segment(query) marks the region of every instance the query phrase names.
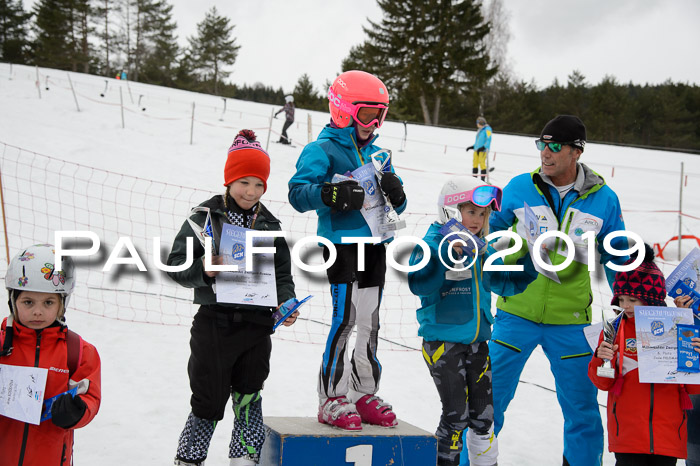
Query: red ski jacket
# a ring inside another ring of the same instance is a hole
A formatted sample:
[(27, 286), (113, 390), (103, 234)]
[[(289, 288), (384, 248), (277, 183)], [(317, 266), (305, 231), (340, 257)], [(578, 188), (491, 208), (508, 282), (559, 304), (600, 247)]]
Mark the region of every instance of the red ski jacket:
[[(86, 405), (85, 413), (75, 426), (69, 429), (64, 429), (53, 424), (50, 419), (35, 425), (19, 421), (0, 415), (0, 451), (2, 465), (15, 466), (67, 466), (72, 464), (73, 429), (82, 427), (89, 423), (98, 412), (101, 396), (100, 358), (95, 347), (81, 339), (80, 352), (80, 362), (71, 378), (71, 386), (78, 385), (78, 394)], [(48, 373), (44, 400), (66, 391), (69, 387), (68, 355), (66, 338), (67, 330), (65, 326), (57, 325), (38, 330), (29, 329), (14, 321), (12, 325), (12, 343), (13, 349), (10, 355), (0, 357), (0, 364), (48, 368)], [(7, 317), (0, 327), (0, 349), (8, 335)]]
[[(608, 392), (607, 409), (607, 423), (609, 451), (619, 453), (633, 453), (662, 455), (680, 458), (687, 458), (687, 412), (681, 408), (682, 400), (687, 397), (685, 390), (692, 394), (700, 393), (700, 386), (656, 383), (640, 383), (637, 361), (637, 347), (634, 320), (625, 318), (621, 322), (615, 342), (620, 347), (612, 363), (616, 373), (614, 379), (597, 376), (597, 368), (605, 362), (594, 355), (589, 365), (589, 377), (597, 388)], [(620, 355), (622, 355), (622, 372), (620, 372)], [(602, 339), (602, 331), (599, 343)]]

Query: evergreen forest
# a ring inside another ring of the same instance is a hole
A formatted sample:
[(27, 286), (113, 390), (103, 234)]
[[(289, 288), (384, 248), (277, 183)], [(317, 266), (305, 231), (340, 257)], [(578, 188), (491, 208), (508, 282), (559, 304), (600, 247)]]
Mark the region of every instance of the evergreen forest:
[[(624, 83), (607, 74), (599, 83), (588, 83), (584, 70), (571, 70), (566, 83), (554, 82), (544, 88), (512, 76), (507, 63), (508, 17), (503, 11), (502, 0), (376, 0), (384, 13), (381, 22), (366, 21), (364, 40), (348, 50), (341, 69), (329, 73), (359, 68), (377, 75), (387, 84), (391, 94), (390, 119), (422, 124), (474, 128), (477, 116), (484, 115), (495, 132), (537, 135), (545, 122), (556, 114), (576, 114), (586, 123), (590, 141), (664, 148), (700, 153), (700, 85), (670, 81), (658, 84)], [(326, 88), (315, 88), (307, 74), (299, 76), (294, 89), (285, 90), (260, 83), (239, 85), (229, 81), (239, 50), (247, 45), (237, 40), (235, 25), (214, 7), (203, 13), (195, 35), (187, 38), (187, 46), (178, 46), (177, 27), (169, 0), (37, 0), (30, 11), (25, 10), (22, 0), (0, 0), (0, 61), (113, 77), (125, 70), (130, 80), (264, 103), (282, 104), (285, 94), (293, 93), (298, 108), (327, 111)]]

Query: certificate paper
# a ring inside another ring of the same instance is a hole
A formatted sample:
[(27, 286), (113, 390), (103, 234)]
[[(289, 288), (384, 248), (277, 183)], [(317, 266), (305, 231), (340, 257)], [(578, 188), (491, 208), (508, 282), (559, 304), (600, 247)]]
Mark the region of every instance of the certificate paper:
[(0, 364), (0, 415), (20, 421), (38, 425), (40, 421), (47, 377), (48, 369), (42, 368), (8, 365)]
[[(218, 302), (275, 307), (279, 304), (277, 301), (274, 258), (273, 253), (263, 253), (255, 252), (252, 256), (252, 270), (246, 270), (246, 235), (253, 230), (246, 229), (228, 224), (224, 224), (221, 236), (219, 253), (224, 257), (224, 265), (238, 265), (238, 272), (220, 272), (216, 277), (216, 293)], [(251, 244), (255, 247), (274, 247), (274, 237), (256, 237)]]
[(682, 309), (678, 308), (642, 306), (635, 306), (635, 326), (637, 342), (639, 381), (645, 383), (700, 384), (700, 373), (677, 372), (677, 324), (693, 324), (693, 317), (691, 309), (687, 308)]
[(334, 183), (351, 179), (355, 180), (365, 190), (365, 196), (362, 209), (360, 210), (370, 230), (373, 237), (380, 237), (382, 242), (396, 235), (394, 231), (381, 232), (380, 229), (386, 215), (385, 211), (386, 203), (384, 197), (380, 192), (380, 188), (377, 184), (376, 173), (376, 169), (372, 163), (368, 163), (352, 171), (351, 176), (335, 174), (332, 180)]
[(685, 295), (692, 297), (690, 306), (695, 313), (696, 319), (700, 321), (700, 250), (696, 247), (684, 258), (669, 276), (666, 282), (666, 289), (669, 297), (674, 298)]

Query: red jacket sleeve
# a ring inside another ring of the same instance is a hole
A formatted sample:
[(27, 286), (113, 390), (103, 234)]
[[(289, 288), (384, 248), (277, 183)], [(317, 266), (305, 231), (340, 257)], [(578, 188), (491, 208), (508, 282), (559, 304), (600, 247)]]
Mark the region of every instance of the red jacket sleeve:
[(70, 387), (78, 385), (78, 394), (86, 405), (86, 410), (83, 416), (73, 428), (80, 428), (90, 423), (99, 410), (101, 399), (101, 363), (99, 355), (95, 347), (82, 339), (82, 354), (80, 364), (71, 378)]
[[(601, 366), (604, 362), (604, 360), (596, 356), (597, 352), (597, 346), (596, 350), (590, 362), (589, 361), (588, 374), (590, 379), (597, 388), (604, 391), (609, 391), (612, 387), (615, 381), (615, 378), (599, 377), (597, 375), (597, 368)], [(615, 357), (612, 362), (612, 366), (616, 368), (617, 356), (617, 352)], [(603, 339), (602, 329), (598, 341), (598, 347)]]

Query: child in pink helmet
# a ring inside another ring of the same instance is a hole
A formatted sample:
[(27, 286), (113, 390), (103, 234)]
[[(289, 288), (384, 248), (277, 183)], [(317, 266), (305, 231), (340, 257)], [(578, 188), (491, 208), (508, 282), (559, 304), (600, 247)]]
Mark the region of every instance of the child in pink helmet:
[[(298, 212), (315, 210), (318, 216), (317, 235), (329, 239), (338, 255), (335, 263), (326, 271), (331, 287), (332, 302), (328, 309), (333, 311), (332, 322), (324, 352), (318, 382), (319, 406), (318, 421), (347, 430), (360, 430), (363, 423), (391, 427), (398, 423), (392, 407), (377, 395), (382, 369), (377, 355), (379, 322), (379, 308), (385, 280), (386, 264), (385, 247), (391, 236), (380, 243), (364, 245), (364, 270), (358, 269), (358, 245), (343, 242), (343, 237), (373, 237), (372, 233), (360, 210), (363, 206), (366, 191), (354, 180), (334, 181), (334, 175), (344, 175), (372, 162), (371, 155), (382, 151), (375, 143), (378, 136), (374, 132), (382, 125), (388, 111), (389, 97), (387, 89), (379, 78), (363, 71), (355, 70), (343, 73), (336, 78), (328, 92), (331, 121), (321, 132), (317, 140), (305, 146), (296, 164), (296, 172), (289, 182), (289, 201)], [(380, 188), (399, 215), (406, 207), (406, 197), (401, 181), (392, 168), (381, 176)], [(351, 355), (348, 344), (353, 328), (357, 328), (355, 350)], [(324, 257), (327, 261), (331, 252), (324, 246)]]

